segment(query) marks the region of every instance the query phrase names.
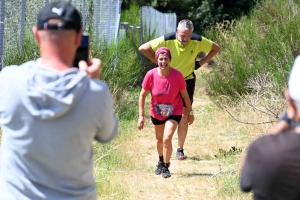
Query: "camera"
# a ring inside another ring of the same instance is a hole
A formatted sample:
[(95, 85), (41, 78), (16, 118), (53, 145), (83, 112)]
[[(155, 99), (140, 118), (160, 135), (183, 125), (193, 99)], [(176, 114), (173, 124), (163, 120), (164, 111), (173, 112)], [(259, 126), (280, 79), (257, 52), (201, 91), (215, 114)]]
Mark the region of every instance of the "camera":
[(86, 61), (88, 64), (89, 57), (89, 53), (90, 39), (89, 34), (85, 33), (83, 33), (82, 36), (81, 43), (76, 52), (75, 59), (74, 58), (73, 66), (78, 68), (80, 66), (78, 65), (81, 60)]

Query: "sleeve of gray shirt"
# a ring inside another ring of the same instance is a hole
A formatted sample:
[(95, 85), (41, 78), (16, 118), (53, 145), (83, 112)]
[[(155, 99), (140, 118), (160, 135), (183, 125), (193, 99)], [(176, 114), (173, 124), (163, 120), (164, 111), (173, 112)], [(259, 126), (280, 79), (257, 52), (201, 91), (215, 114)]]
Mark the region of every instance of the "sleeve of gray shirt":
[(100, 127), (98, 128), (95, 139), (101, 143), (105, 143), (109, 142), (117, 136), (119, 128), (119, 125), (117, 117), (115, 115), (112, 96), (107, 85), (102, 82), (104, 87), (104, 90), (101, 96), (101, 101), (102, 99), (103, 104), (101, 107), (100, 115), (101, 121)]

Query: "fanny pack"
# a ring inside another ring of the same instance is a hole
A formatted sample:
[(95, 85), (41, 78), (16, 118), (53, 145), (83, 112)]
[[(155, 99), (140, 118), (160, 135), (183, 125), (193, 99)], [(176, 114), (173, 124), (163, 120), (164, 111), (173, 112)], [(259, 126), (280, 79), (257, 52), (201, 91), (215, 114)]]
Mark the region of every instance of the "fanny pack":
[(174, 108), (172, 104), (160, 104), (154, 103), (155, 110), (158, 115), (166, 118), (172, 115), (174, 111)]

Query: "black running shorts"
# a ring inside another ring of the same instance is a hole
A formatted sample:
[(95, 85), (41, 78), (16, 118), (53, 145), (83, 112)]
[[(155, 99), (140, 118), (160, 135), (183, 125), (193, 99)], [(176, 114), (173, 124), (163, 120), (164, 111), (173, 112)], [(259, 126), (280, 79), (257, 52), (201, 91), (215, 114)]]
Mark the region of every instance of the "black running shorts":
[(169, 120), (176, 120), (174, 121), (178, 122), (178, 124), (180, 123), (182, 116), (183, 115), (172, 115), (170, 116), (164, 120), (162, 121), (152, 117), (151, 115), (151, 118), (152, 122), (154, 125), (158, 125), (165, 124), (166, 121)]
[[(187, 93), (188, 93), (191, 103), (192, 105), (193, 101), (193, 99), (195, 88), (196, 76), (194, 73), (194, 78), (192, 79), (186, 80)], [(186, 107), (185, 103), (182, 97), (181, 96), (183, 103), (184, 107)]]

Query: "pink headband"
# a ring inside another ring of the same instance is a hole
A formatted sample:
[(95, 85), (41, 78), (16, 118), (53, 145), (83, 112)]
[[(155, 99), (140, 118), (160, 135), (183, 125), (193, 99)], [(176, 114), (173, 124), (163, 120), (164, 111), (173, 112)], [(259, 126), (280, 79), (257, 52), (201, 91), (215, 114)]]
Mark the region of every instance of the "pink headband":
[(165, 47), (162, 47), (158, 48), (155, 54), (155, 60), (157, 61), (159, 54), (166, 53), (170, 59), (171, 60), (172, 59), (170, 50), (168, 49), (170, 48)]

